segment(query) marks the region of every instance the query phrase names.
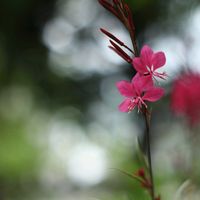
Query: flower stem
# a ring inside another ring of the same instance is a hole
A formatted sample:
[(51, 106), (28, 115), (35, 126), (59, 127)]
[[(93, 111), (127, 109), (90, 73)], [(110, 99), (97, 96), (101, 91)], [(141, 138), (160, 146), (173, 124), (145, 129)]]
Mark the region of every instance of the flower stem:
[(152, 167), (151, 152), (150, 137), (150, 121), (151, 113), (148, 112), (148, 110), (145, 110), (145, 115), (144, 113), (145, 119), (146, 131), (147, 147), (147, 151), (148, 167), (150, 177), (151, 185), (151, 192), (150, 190), (152, 200), (155, 200), (155, 188), (154, 183), (153, 172)]

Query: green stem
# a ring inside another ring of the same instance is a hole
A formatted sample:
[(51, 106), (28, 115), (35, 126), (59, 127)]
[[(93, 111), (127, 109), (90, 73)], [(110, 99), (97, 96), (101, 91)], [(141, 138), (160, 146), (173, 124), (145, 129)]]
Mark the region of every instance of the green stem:
[(154, 183), (153, 172), (152, 167), (151, 152), (150, 137), (150, 120), (151, 114), (147, 111), (149, 110), (146, 110), (144, 115), (145, 115), (146, 132), (147, 144), (147, 150), (148, 166), (149, 164), (148, 168), (150, 177), (151, 185), (151, 196), (152, 200), (155, 200), (155, 188)]

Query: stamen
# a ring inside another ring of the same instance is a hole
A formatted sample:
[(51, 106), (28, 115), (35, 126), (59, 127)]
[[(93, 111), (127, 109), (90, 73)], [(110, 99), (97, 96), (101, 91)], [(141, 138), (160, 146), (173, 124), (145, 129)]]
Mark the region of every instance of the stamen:
[(147, 107), (147, 105), (146, 104), (141, 97), (138, 97), (141, 104), (141, 108), (142, 107), (142, 103), (145, 107), (146, 109)]
[(129, 113), (134, 109), (136, 104), (135, 101), (137, 99), (131, 99), (131, 101), (128, 107), (128, 113)]
[(147, 106), (145, 102), (143, 100), (141, 96), (138, 96), (134, 98), (129, 99), (131, 100), (129, 105), (128, 108), (128, 113), (129, 113), (135, 108), (136, 104), (138, 108), (138, 113), (142, 110), (142, 106), (146, 106), (144, 107), (147, 108)]
[(151, 68), (151, 72), (155, 71), (154, 70), (154, 65), (152, 65)]
[(162, 73), (157, 72), (153, 72), (153, 75), (158, 77), (164, 80), (166, 80), (167, 76), (168, 75), (164, 72)]

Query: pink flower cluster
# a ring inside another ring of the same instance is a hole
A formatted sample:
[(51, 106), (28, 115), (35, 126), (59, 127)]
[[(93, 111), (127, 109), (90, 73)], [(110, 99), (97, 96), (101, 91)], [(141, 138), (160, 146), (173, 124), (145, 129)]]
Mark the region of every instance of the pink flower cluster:
[(182, 115), (186, 117), (190, 124), (190, 125), (194, 125), (200, 122), (200, 74), (196, 73), (194, 73), (188, 72), (190, 73), (185, 73), (176, 79), (173, 85), (171, 99), (171, 107), (175, 114)]
[(147, 105), (145, 101), (154, 102), (160, 99), (164, 94), (164, 89), (159, 87), (155, 87), (153, 80), (157, 77), (162, 79), (166, 79), (166, 74), (157, 72), (156, 70), (164, 65), (166, 61), (165, 54), (161, 52), (154, 53), (150, 47), (146, 45), (142, 48), (140, 55), (140, 57), (136, 57), (132, 59), (132, 64), (135, 69), (136, 69), (137, 73), (132, 79), (131, 82), (125, 81), (125, 80), (117, 82), (116, 85), (121, 95), (125, 97), (124, 101), (119, 105), (119, 110), (122, 112), (130, 112), (136, 107), (138, 107), (138, 110), (141, 111), (143, 106), (147, 109)]

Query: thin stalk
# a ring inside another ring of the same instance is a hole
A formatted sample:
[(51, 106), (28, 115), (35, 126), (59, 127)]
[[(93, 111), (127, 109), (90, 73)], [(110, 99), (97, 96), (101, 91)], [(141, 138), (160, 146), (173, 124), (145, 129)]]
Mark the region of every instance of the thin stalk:
[(134, 51), (135, 57), (139, 57), (139, 53), (136, 40), (135, 35), (133, 34), (136, 34), (132, 32), (132, 31), (129, 32), (131, 39)]
[(150, 137), (150, 118), (151, 114), (146, 110), (145, 111), (145, 115), (144, 113), (145, 118), (146, 130), (147, 146), (147, 150), (148, 166), (149, 164), (148, 168), (150, 177), (151, 185), (151, 196), (152, 200), (155, 200), (155, 190), (154, 181), (153, 174), (152, 165), (151, 152)]

